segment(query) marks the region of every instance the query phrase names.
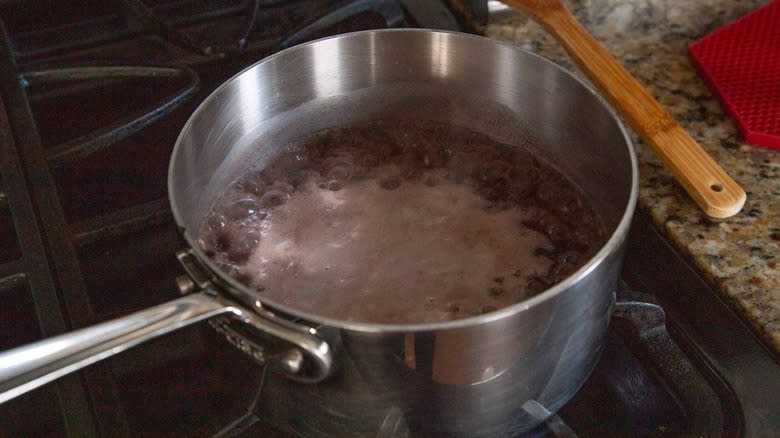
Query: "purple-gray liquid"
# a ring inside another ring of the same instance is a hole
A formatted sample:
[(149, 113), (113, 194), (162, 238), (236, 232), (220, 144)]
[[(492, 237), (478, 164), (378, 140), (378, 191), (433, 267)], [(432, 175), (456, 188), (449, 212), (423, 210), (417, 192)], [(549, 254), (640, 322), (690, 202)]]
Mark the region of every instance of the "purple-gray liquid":
[(274, 301), (299, 310), (338, 319), (376, 323), (423, 323), (457, 319), (489, 312), (529, 298), (568, 276), (595, 254), (605, 241), (604, 226), (573, 184), (523, 148), (500, 144), (483, 135), (461, 128), (433, 122), (379, 122), (321, 131), (287, 148), (259, 171), (245, 173), (218, 198), (200, 230), (200, 246), (228, 273)]

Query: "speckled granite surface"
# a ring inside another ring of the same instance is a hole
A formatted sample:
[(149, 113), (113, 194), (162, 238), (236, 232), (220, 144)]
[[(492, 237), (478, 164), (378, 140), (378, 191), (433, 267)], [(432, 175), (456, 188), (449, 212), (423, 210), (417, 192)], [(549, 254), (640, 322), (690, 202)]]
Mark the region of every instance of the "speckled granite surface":
[[(746, 145), (739, 140), (734, 125), (698, 76), (687, 55), (687, 44), (766, 2), (750, 0), (572, 0), (567, 3), (581, 23), (644, 85), (747, 192), (747, 202), (740, 215), (724, 220), (712, 220), (701, 212), (650, 151), (635, 137), (640, 163), (640, 207), (649, 212), (659, 227), (753, 326), (776, 352), (780, 355), (780, 151)], [(542, 54), (571, 70), (574, 66), (556, 42), (537, 25), (518, 14), (509, 14), (493, 19), (486, 30), (487, 36), (508, 41)]]

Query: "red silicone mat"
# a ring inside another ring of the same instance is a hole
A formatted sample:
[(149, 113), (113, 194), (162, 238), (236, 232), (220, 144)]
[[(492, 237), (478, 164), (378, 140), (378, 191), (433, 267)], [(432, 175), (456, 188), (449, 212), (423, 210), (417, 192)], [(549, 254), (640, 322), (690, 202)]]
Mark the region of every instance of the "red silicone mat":
[(712, 32), (689, 46), (689, 53), (696, 67), (727, 110), (734, 118), (746, 142), (780, 149), (780, 0), (775, 0), (739, 19)]

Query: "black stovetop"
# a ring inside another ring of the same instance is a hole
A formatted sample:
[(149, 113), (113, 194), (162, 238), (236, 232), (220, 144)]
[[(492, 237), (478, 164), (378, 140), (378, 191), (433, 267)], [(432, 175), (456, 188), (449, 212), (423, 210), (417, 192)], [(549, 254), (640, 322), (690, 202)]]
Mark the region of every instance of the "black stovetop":
[[(118, 0), (70, 2), (7, 2), (0, 4), (3, 46), (0, 50), (0, 288), (0, 350), (132, 312), (177, 297), (175, 278), (182, 273), (174, 255), (182, 245), (167, 205), (166, 180), (168, 158), (177, 134), (191, 112), (210, 91), (242, 68), (283, 47), (320, 36), (352, 30), (392, 26), (418, 26), (470, 31), (483, 15), (484, 2), (457, 2), (382, 0), (336, 1), (275, 1)], [(765, 435), (780, 429), (780, 368), (776, 359), (660, 235), (641, 211), (634, 219), (620, 296), (633, 304), (618, 305), (601, 362), (575, 398), (531, 436), (598, 436)], [(264, 377), (263, 370), (231, 347), (205, 324), (179, 331), (112, 358), (0, 406), (0, 436), (274, 436), (257, 418), (256, 403)]]

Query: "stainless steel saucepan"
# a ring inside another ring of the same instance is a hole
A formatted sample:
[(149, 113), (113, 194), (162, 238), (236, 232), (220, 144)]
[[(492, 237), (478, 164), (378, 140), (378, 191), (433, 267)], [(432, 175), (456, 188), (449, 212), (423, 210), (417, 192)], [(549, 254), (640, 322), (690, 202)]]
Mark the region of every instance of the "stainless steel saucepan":
[[(240, 349), (279, 373), (267, 373), (259, 415), (285, 431), (304, 436), (393, 435), (509, 436), (532, 427), (560, 408), (580, 388), (599, 358), (610, 318), (628, 230), (637, 195), (637, 163), (625, 129), (601, 97), (572, 75), (547, 60), (513, 46), (473, 35), (423, 30), (385, 30), (350, 33), (290, 48), (252, 65), (222, 85), (203, 102), (183, 128), (172, 155), (169, 174), (169, 194), (174, 217), (189, 248), (177, 254), (188, 275), (178, 280), (184, 297), (129, 316), (0, 353), (0, 403), (54, 379), (157, 336), (206, 319)], [(432, 119), (466, 127), (510, 144), (523, 144), (579, 184), (608, 226), (610, 238), (601, 250), (572, 276), (526, 301), (477, 317), (435, 324), (391, 325), (356, 323), (331, 319), (285, 307), (234, 281), (207, 258), (195, 242), (200, 224), (217, 195), (248, 166), (260, 167), (289, 141), (324, 128), (377, 119)]]

